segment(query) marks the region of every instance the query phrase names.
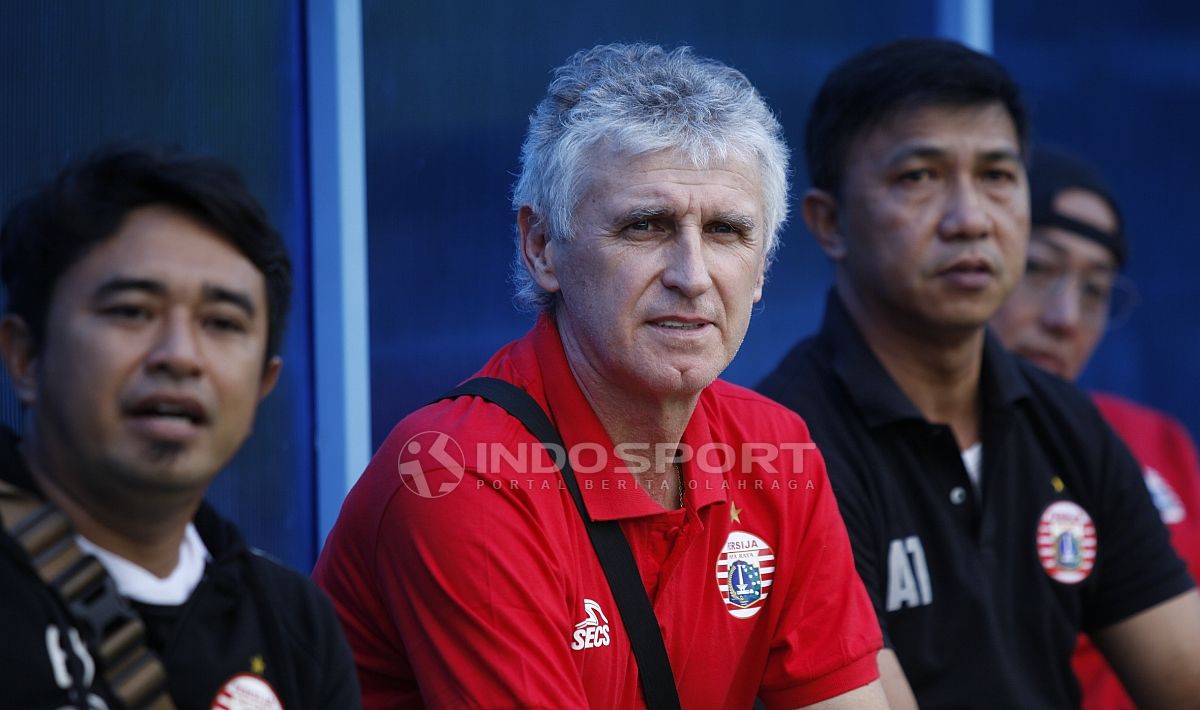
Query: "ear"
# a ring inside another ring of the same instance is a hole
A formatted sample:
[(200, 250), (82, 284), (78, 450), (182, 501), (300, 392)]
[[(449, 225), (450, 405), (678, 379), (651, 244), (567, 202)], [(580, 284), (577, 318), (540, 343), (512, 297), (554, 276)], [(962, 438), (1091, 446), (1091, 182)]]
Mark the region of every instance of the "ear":
[(10, 313), (0, 319), (0, 354), (11, 380), (18, 399), (26, 406), (32, 406), (37, 400), (37, 372), (38, 360), (33, 341), (33, 337), (27, 324), (21, 317)]
[(282, 366), (282, 358), (277, 355), (270, 358), (264, 370), (261, 380), (259, 392), (259, 400), (260, 402), (267, 397), (274, 388), (277, 383)]
[(522, 259), (526, 268), (535, 282), (546, 291), (552, 293), (560, 290), (558, 279), (554, 266), (554, 255), (556, 243), (550, 240), (545, 220), (535, 212), (531, 206), (525, 204), (519, 208), (517, 218)]
[(757, 303), (761, 300), (763, 293), (763, 288), (765, 280), (766, 262), (766, 256), (764, 253), (758, 264), (758, 271), (753, 294), (753, 303)]
[(805, 223), (823, 251), (836, 263), (845, 257), (846, 247), (839, 220), (839, 205), (836, 197), (827, 191), (811, 187), (804, 195), (802, 209)]

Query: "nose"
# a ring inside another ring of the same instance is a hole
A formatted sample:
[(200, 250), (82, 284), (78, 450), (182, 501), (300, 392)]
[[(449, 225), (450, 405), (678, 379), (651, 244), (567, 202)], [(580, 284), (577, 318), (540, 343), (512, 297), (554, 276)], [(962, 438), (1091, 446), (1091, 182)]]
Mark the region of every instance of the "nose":
[(688, 298), (696, 298), (712, 287), (712, 280), (706, 258), (703, 236), (699, 228), (689, 226), (684, 228), (678, 233), (666, 255), (668, 261), (663, 271), (662, 282), (668, 288), (675, 291)]
[(1040, 322), (1044, 329), (1062, 337), (1069, 336), (1077, 331), (1082, 321), (1082, 306), (1079, 290), (1068, 276), (1064, 275), (1043, 297), (1045, 301), (1042, 308)]
[(151, 348), (146, 358), (146, 366), (151, 372), (162, 373), (174, 378), (194, 377), (201, 372), (201, 354), (194, 323), (188, 313), (170, 312), (163, 317)]
[(986, 205), (986, 201), (970, 178), (963, 177), (954, 184), (948, 197), (940, 227), (940, 233), (944, 239), (978, 239), (988, 236), (992, 230), (992, 221)]

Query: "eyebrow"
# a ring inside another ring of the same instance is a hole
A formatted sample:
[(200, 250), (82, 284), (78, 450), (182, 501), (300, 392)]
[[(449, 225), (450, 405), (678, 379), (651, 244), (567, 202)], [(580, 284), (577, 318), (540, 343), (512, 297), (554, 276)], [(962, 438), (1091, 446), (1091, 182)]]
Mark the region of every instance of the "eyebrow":
[[(165, 296), (168, 289), (163, 283), (154, 279), (116, 276), (101, 284), (92, 295), (95, 300), (101, 300), (122, 293), (133, 291), (159, 297)], [(220, 286), (205, 284), (202, 288), (202, 299), (206, 302), (228, 303), (246, 312), (247, 316), (254, 317), (256, 310), (253, 300), (245, 293)]]
[(747, 233), (754, 231), (757, 225), (754, 219), (747, 215), (736, 212), (717, 212), (711, 221), (725, 223), (736, 229)]
[(615, 221), (617, 224), (623, 224), (665, 217), (674, 217), (674, 211), (665, 207), (636, 207), (623, 213), (619, 214)]
[[(888, 159), (887, 165), (893, 166), (913, 158), (932, 159), (945, 157), (949, 151), (937, 146), (925, 144), (917, 144), (915, 145), (902, 147)], [(990, 163), (1010, 161), (1021, 163), (1020, 153), (1012, 148), (997, 148), (982, 152), (978, 157), (985, 163)]]
[[(665, 217), (675, 217), (675, 211), (666, 207), (636, 207), (622, 214), (616, 220), (616, 224), (624, 224)], [(738, 212), (718, 211), (706, 222), (710, 223), (715, 222), (725, 223), (741, 231), (750, 232), (756, 228), (757, 224), (751, 216)]]

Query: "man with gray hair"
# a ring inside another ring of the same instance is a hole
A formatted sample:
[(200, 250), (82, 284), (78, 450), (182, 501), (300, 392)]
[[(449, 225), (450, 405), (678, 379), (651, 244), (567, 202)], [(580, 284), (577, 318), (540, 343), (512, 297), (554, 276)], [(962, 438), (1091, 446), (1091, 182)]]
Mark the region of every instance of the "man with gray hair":
[(608, 45), (577, 53), (560, 69), (531, 118), (516, 189), (518, 299), (540, 311), (531, 333), (498, 351), (471, 382), (407, 417), (393, 430), (348, 498), (314, 573), (333, 599), (355, 653), (367, 707), (750, 707), (758, 697), (768, 707), (883, 708), (875, 658), (882, 642), (870, 603), (855, 573), (847, 539), (824, 469), (802, 419), (763, 397), (717, 379), (742, 342), (787, 210), (787, 152), (777, 120), (741, 72), (689, 52), (644, 45)]

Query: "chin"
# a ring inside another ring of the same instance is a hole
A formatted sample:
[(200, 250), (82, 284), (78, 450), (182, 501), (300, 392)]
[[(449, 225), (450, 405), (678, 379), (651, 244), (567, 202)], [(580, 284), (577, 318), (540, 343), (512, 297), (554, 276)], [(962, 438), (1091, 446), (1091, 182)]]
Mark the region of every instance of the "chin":
[(654, 388), (666, 394), (677, 396), (696, 396), (718, 378), (720, 372), (707, 368), (692, 368), (677, 372), (675, 377), (663, 382), (663, 386)]

